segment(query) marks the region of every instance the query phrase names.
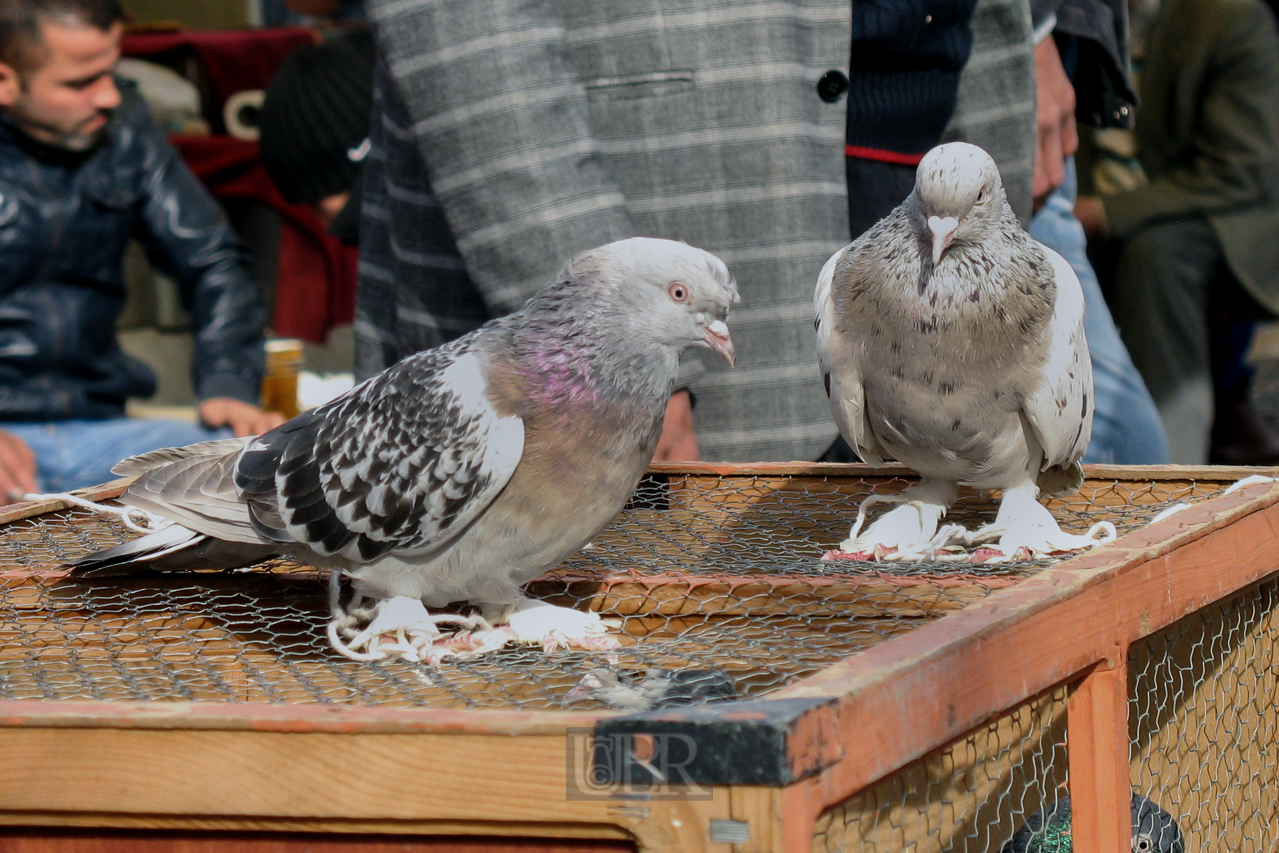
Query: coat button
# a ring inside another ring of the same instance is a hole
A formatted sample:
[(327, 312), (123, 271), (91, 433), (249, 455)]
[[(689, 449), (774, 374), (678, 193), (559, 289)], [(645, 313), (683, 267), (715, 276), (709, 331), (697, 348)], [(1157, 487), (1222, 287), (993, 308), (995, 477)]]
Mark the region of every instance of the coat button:
[(823, 102), (833, 103), (839, 100), (848, 91), (849, 81), (846, 75), (840, 71), (832, 69), (824, 73), (816, 84), (817, 93)]

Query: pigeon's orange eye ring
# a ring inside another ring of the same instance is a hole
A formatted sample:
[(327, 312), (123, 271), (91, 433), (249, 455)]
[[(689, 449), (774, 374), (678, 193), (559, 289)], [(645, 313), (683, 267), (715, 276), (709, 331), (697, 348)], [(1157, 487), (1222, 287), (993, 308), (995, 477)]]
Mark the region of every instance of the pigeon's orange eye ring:
[(668, 288), (668, 294), (673, 301), (681, 304), (687, 302), (689, 297), (689, 290), (687, 286), (681, 282), (676, 281), (671, 283)]

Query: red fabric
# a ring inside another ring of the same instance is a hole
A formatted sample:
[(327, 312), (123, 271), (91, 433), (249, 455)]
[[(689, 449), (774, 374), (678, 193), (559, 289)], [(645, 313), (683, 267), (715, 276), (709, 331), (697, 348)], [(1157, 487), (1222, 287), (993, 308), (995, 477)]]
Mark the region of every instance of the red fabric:
[(219, 111), (231, 95), (244, 90), (265, 89), (283, 59), (297, 47), (319, 43), (319, 36), (315, 30), (304, 27), (283, 27), (279, 28), (167, 33), (144, 33), (128, 34), (123, 37), (121, 49), (125, 56), (146, 57), (189, 47), (196, 54), (217, 98)]
[(881, 149), (850, 145), (846, 145), (845, 156), (861, 159), (865, 159), (902, 165), (918, 165), (923, 158), (925, 154), (907, 154)]
[(310, 206), (286, 203), (261, 164), (257, 143), (225, 136), (175, 136), (170, 139), (188, 165), (217, 198), (252, 198), (277, 210), (282, 215), (273, 327), (274, 334), (322, 343), (330, 327), (353, 321), (358, 250), (329, 235)]

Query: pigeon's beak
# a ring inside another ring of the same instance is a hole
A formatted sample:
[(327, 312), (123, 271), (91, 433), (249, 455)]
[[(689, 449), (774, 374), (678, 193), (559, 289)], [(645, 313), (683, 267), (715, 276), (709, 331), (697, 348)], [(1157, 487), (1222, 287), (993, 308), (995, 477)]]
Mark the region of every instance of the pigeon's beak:
[(951, 243), (959, 223), (955, 217), (944, 217), (930, 216), (927, 221), (927, 225), (932, 237), (932, 261), (935, 268), (940, 262), (941, 258)]
[(703, 339), (710, 348), (721, 355), (730, 365), (735, 367), (736, 359), (735, 349), (726, 324), (723, 320), (716, 319), (705, 327)]

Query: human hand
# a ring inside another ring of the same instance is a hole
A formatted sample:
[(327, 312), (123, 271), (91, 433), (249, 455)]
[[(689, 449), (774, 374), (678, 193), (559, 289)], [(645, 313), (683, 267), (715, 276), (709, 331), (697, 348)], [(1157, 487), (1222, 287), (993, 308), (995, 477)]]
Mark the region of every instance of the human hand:
[(1065, 160), (1076, 153), (1079, 141), (1075, 118), (1075, 91), (1064, 70), (1054, 39), (1050, 35), (1036, 46), (1037, 113), (1038, 137), (1034, 171), (1033, 195), (1035, 211), (1040, 208), (1052, 192), (1065, 181)]
[(0, 430), (0, 505), (21, 501), (24, 495), (37, 491), (35, 455), (24, 441), (16, 436)]
[(1076, 200), (1074, 214), (1076, 218), (1082, 225), (1086, 235), (1091, 238), (1106, 234), (1106, 222), (1103, 201), (1097, 196), (1079, 196)]
[(661, 462), (695, 461), (699, 459), (699, 450), (693, 426), (691, 394), (686, 390), (679, 390), (672, 395), (667, 405), (663, 430), (652, 461)]
[(198, 407), (200, 418), (205, 425), (214, 428), (228, 425), (238, 437), (262, 434), (283, 423), (285, 419), (283, 415), (277, 412), (267, 412), (258, 407), (233, 398), (211, 398), (200, 402)]

